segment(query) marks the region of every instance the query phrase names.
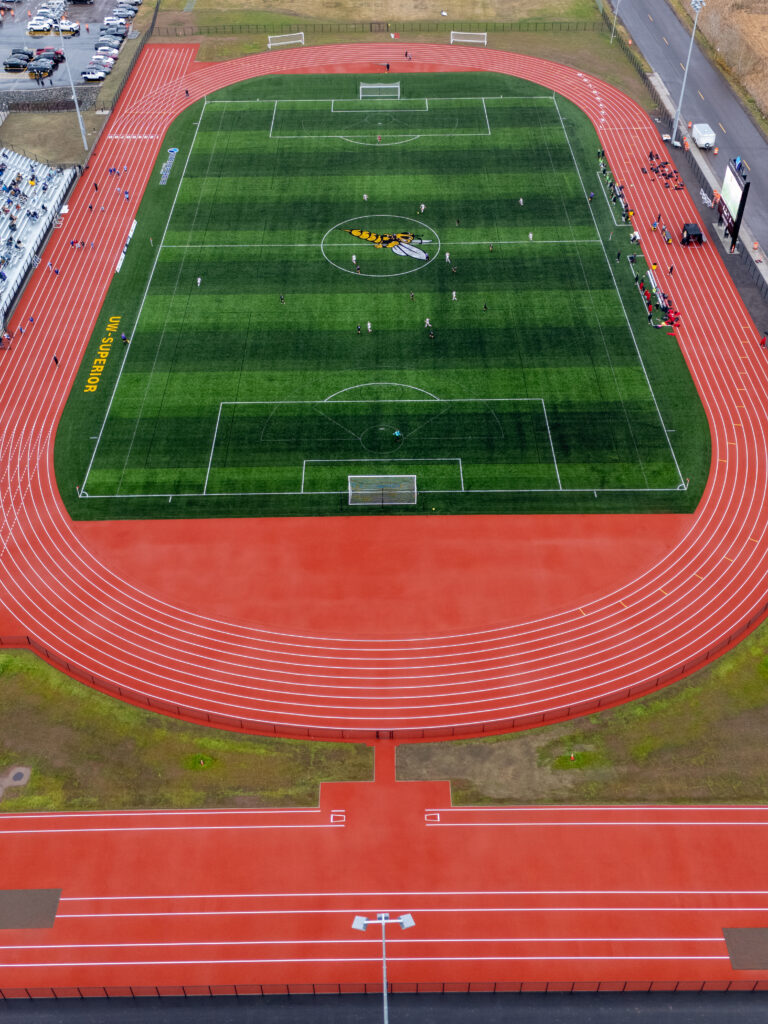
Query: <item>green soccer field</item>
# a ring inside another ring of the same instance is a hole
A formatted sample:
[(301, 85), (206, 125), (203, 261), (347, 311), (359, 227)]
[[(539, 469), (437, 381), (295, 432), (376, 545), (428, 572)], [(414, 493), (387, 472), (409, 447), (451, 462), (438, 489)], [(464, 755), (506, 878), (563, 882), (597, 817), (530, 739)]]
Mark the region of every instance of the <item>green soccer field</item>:
[[(649, 328), (628, 261), (630, 226), (621, 223), (598, 169), (596, 135), (585, 117), (565, 99), (526, 82), (497, 75), (409, 75), (386, 95), (360, 97), (358, 76), (304, 76), (257, 79), (213, 94), (180, 117), (168, 133), (139, 212), (137, 227), (72, 391), (57, 438), (55, 468), (70, 513), (87, 518), (183, 516), (584, 511), (690, 511), (702, 493), (710, 456), (705, 418), (674, 338)], [(103, 345), (109, 329), (130, 335), (131, 345)]]

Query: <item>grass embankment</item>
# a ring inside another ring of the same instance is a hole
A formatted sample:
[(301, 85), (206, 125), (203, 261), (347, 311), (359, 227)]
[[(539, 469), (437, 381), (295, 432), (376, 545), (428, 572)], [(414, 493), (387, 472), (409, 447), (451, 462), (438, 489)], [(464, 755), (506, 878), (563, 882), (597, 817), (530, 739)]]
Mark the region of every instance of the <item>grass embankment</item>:
[(319, 783), (325, 780), (369, 779), (373, 776), (372, 751), (363, 745), (308, 742), (249, 736), (192, 725), (130, 706), (69, 679), (28, 652), (0, 651), (0, 773), (13, 764), (32, 768), (31, 781), (23, 788), (8, 787), (0, 803), (0, 811), (87, 810), (92, 809), (316, 806)]
[(768, 797), (768, 760), (765, 755), (765, 737), (768, 726), (768, 624), (763, 624), (733, 651), (681, 683), (653, 695), (600, 714), (543, 729), (480, 740), (401, 748), (398, 762), (399, 778), (451, 778), (455, 803), (654, 803), (765, 802)]

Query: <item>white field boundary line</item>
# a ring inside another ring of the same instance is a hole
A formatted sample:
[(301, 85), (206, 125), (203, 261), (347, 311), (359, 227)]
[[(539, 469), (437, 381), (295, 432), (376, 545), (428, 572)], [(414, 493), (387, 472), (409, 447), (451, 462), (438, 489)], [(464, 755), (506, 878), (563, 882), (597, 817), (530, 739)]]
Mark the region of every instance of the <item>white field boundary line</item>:
[[(249, 100), (216, 100), (208, 99), (208, 105), (250, 105), (256, 103), (270, 104), (277, 102), (301, 104), (306, 103), (362, 102), (355, 97), (337, 98), (303, 99), (295, 98), (279, 100), (261, 100), (257, 98)], [(550, 103), (554, 100), (552, 92), (544, 94), (533, 94), (529, 96), (483, 96), (431, 97), (431, 99), (443, 102), (475, 101), (481, 99), (488, 101), (498, 101), (526, 103), (530, 100), (542, 100)], [(429, 101), (430, 97), (404, 97), (400, 102), (423, 99)]]
[[(327, 243), (323, 246), (320, 242), (306, 243), (265, 243), (259, 242), (239, 243), (170, 243), (162, 247), (166, 249), (227, 249), (250, 248), (343, 248), (356, 245), (352, 240), (347, 242)], [(485, 240), (452, 242), (450, 246), (477, 246), (486, 247), (490, 244), (497, 245), (583, 245), (601, 245), (600, 239), (556, 239), (531, 241), (526, 239), (517, 240)]]
[[(604, 242), (600, 239), (608, 269), (612, 279), (636, 353), (638, 362), (642, 370), (650, 396), (653, 402), (662, 432), (679, 479), (678, 487), (682, 490), (688, 489), (683, 476), (666, 427), (644, 362), (641, 355), (640, 350), (618, 287), (612, 264), (606, 251)], [(583, 193), (586, 201), (588, 193), (581, 175), (557, 101), (557, 97), (553, 95), (554, 103), (562, 128)], [(594, 222), (594, 211), (591, 215)], [(594, 226), (597, 232), (596, 221)]]
[[(269, 133), (269, 138), (279, 140), (325, 139), (367, 139), (375, 133), (375, 129), (358, 134), (345, 131), (343, 135), (333, 134), (305, 134), (291, 135), (274, 132), (278, 103), (290, 104), (297, 102), (320, 103), (331, 103), (329, 113), (360, 115), (368, 116), (379, 113), (397, 113), (401, 115), (425, 112), (417, 110), (386, 110), (382, 109), (366, 110), (335, 111), (334, 102), (351, 102), (333, 99), (321, 101), (313, 100), (300, 101), (275, 99)], [(492, 134), (488, 116), (485, 97), (441, 98), (437, 101), (447, 103), (460, 101), (481, 103), (486, 125), (486, 132), (468, 131), (425, 132), (420, 130), (415, 134), (405, 126), (396, 125), (398, 129), (402, 127), (402, 131), (389, 131), (389, 135), (405, 135), (413, 139), (436, 137), (441, 138), (487, 137)], [(427, 105), (430, 99), (426, 98), (427, 103), (426, 112), (435, 112)]]
[[(134, 335), (150, 288), (163, 245), (163, 241), (167, 233), (180, 192), (190, 158), (193, 152), (199, 130), (205, 115), (206, 101), (204, 96), (204, 104), (193, 137), (166, 223), (151, 269), (135, 320), (131, 338)], [(80, 496), (87, 497), (87, 481), (95, 460), (112, 406), (120, 384), (123, 372), (128, 356), (130, 346), (125, 346), (125, 351), (113, 389), (108, 402), (104, 417), (97, 436), (95, 445), (79, 490)]]
[[(110, 960), (15, 963), (0, 963), (0, 967), (18, 969), (40, 969), (88, 967), (201, 966), (232, 965), (289, 965), (382, 963), (380, 953), (371, 957), (363, 955), (352, 957), (320, 957), (222, 958), (171, 960)], [(388, 955), (388, 962), (423, 964), (440, 962), (453, 963), (478, 962), (485, 963), (508, 962), (561, 962), (610, 962), (617, 961), (646, 963), (650, 961), (731, 961), (728, 955), (685, 954), (681, 955), (664, 954), (606, 955), (566, 955), (530, 956), (519, 955), (479, 956), (456, 955), (452, 956), (423, 956), (415, 953), (410, 956)], [(393, 938), (388, 941), (395, 944), (406, 941)], [(293, 944), (302, 944), (304, 940), (299, 938)], [(424, 945), (435, 940), (423, 939)], [(328, 940), (329, 945), (334, 944), (332, 940)], [(358, 945), (362, 945), (362, 940), (358, 940)]]
[[(460, 457), (378, 458), (380, 457), (345, 459), (303, 459), (299, 490), (263, 491), (209, 491), (208, 487), (223, 406), (229, 405), (316, 405), (326, 400), (269, 400), (230, 402), (220, 402), (202, 491), (155, 492), (128, 494), (101, 493), (84, 495), (84, 499), (142, 499), (204, 497), (333, 495), (345, 493), (344, 491), (306, 491), (305, 486), (306, 465), (316, 463), (373, 463), (458, 462), (459, 474), (461, 485), (460, 489), (420, 490), (422, 494), (452, 494), (467, 493), (463, 473), (463, 462)], [(675, 493), (680, 486), (619, 488), (563, 487), (544, 398), (459, 398), (453, 399), (417, 398), (413, 399), (387, 399), (388, 404), (503, 402), (537, 402), (541, 404), (542, 414), (547, 431), (558, 487), (524, 488), (473, 488), (473, 494), (551, 494), (560, 492), (564, 494), (631, 493)], [(370, 405), (372, 400), (348, 399), (329, 404)]]
[[(525, 914), (606, 913), (653, 913), (664, 912), (685, 915), (695, 912), (742, 914), (751, 913), (765, 915), (766, 906), (747, 907), (726, 905), (698, 906), (630, 906), (612, 903), (604, 906), (560, 905), (549, 904), (545, 906), (525, 907), (516, 905), (494, 906), (456, 906), (447, 908), (416, 906), (420, 913), (439, 914), (475, 914)], [(216, 917), (279, 917), (295, 915), (298, 908), (291, 907), (284, 909), (246, 909), (242, 910), (224, 909), (205, 910), (197, 908), (190, 910), (126, 911), (109, 911), (97, 913), (56, 914), (56, 919), (74, 919), (103, 920), (139, 918)], [(321, 908), (301, 907), (302, 916), (323, 916), (343, 914), (353, 915), (362, 908)], [(93, 897), (93, 900), (105, 899), (109, 897)], [(177, 897), (156, 897), (170, 899)]]
[[(429, 100), (425, 97), (398, 101), (406, 105), (399, 108), (390, 108), (376, 107), (367, 109), (357, 108), (346, 110), (336, 109), (335, 104), (366, 103), (377, 98), (371, 96), (370, 100), (347, 100), (331, 99), (330, 113), (353, 114), (363, 114), (367, 116), (372, 113), (392, 113), (429, 112)], [(408, 105), (415, 102), (423, 102), (423, 107), (412, 107)], [(320, 101), (301, 101), (305, 102), (322, 102)], [(392, 97), (384, 97), (381, 99), (389, 99)]]
[[(536, 944), (547, 945), (556, 944), (565, 946), (576, 943), (638, 944), (643, 943), (693, 943), (726, 945), (723, 937), (682, 936), (561, 936), (547, 937), (525, 936), (491, 936), (398, 938), (397, 943), (402, 946), (430, 944), (434, 946), (488, 944)], [(298, 940), (294, 938), (282, 939), (267, 939), (165, 940), (151, 941), (59, 943), (0, 945), (0, 950), (14, 951), (19, 950), (127, 949), (155, 949), (229, 947), (235, 948), (296, 946)], [(301, 938), (302, 945), (326, 946), (352, 946), (358, 949), (361, 940), (354, 938)], [(377, 936), (373, 941), (380, 943)]]
[(602, 177), (598, 172), (596, 176), (602, 193), (610, 215), (615, 228), (621, 228), (627, 227), (634, 230), (633, 226), (621, 220), (617, 220), (616, 215), (616, 208), (618, 204), (613, 202), (607, 192), (605, 183)]
[[(592, 319), (595, 324), (595, 335), (601, 344), (607, 367), (611, 376), (615, 394), (619, 401), (624, 420), (635, 454), (635, 464), (639, 469), (646, 486), (649, 482), (644, 463), (637, 442), (633, 418), (630, 414), (617, 376), (612, 349), (607, 340), (598, 305), (595, 298), (592, 282), (581, 258), (579, 249), (575, 249), (575, 256), (585, 288), (586, 296), (592, 308)], [(551, 151), (546, 139), (542, 140), (553, 171), (554, 169)], [(564, 209), (564, 216), (570, 230), (573, 231), (568, 205)], [(591, 220), (595, 223), (594, 214), (589, 203)], [(580, 180), (586, 198), (583, 181)], [(576, 162), (571, 148), (571, 157)], [(564, 125), (561, 121), (561, 127), (564, 131)], [(570, 144), (566, 134), (566, 141)]]
[(327, 822), (318, 824), (306, 823), (247, 824), (237, 825), (228, 824), (218, 825), (163, 825), (149, 824), (142, 826), (123, 826), (67, 828), (11, 830), (3, 831), (2, 835), (63, 834), (93, 833), (182, 832), (222, 832), (231, 831), (235, 832), (273, 830), (303, 830), (343, 829), (347, 826), (342, 822)]
[[(155, 351), (151, 370), (149, 374), (128, 448), (126, 452), (123, 467), (118, 486), (120, 488), (128, 466), (136, 436), (140, 427), (144, 407), (152, 386), (152, 382), (162, 346), (166, 338), (167, 330), (167, 317)], [(184, 268), (184, 257), (178, 266), (173, 290), (168, 303), (168, 309), (176, 299), (180, 279)], [(194, 230), (202, 202), (202, 191), (201, 189), (194, 212), (190, 233)], [(212, 164), (217, 150), (219, 139), (218, 131), (208, 159), (208, 171)], [(190, 150), (190, 156), (197, 137), (197, 133), (205, 113), (205, 104), (196, 126), (196, 130)], [(180, 180), (180, 186), (184, 179), (188, 161), (185, 161)], [(143, 300), (134, 325), (134, 332), (143, 307)], [(178, 189), (173, 206), (178, 195)], [(129, 353), (126, 348), (126, 358)]]
[[(463, 463), (461, 457), (443, 457), (437, 458), (423, 457), (410, 459), (401, 457), (386, 458), (369, 457), (343, 459), (303, 459), (299, 492), (233, 492), (247, 494), (311, 494), (315, 495), (344, 493), (341, 491), (305, 491), (306, 464), (393, 463), (409, 464), (419, 462), (458, 462), (460, 489), (445, 489), (437, 490), (421, 489), (420, 493), (430, 494), (451, 493), (462, 493), (466, 491), (463, 474)], [(447, 399), (431, 398), (410, 398), (386, 400), (388, 404), (440, 404), (496, 402), (513, 403), (540, 403), (543, 418), (547, 431), (558, 488), (542, 489), (548, 492), (563, 489), (545, 404), (544, 398), (467, 398)], [(220, 496), (225, 492), (207, 492), (208, 485), (223, 406), (304, 405), (317, 405), (317, 400), (288, 400), (262, 401), (220, 402), (208, 462), (204, 485), (203, 494)], [(375, 405), (384, 400), (360, 399), (342, 399), (327, 403), (331, 405)], [(524, 493), (526, 489), (512, 489), (477, 490), (477, 493)]]
[[(373, 900), (415, 898), (483, 897), (600, 896), (692, 896), (698, 898), (702, 896), (762, 896), (768, 900), (768, 889), (636, 889), (632, 888), (586, 889), (558, 888), (554, 889), (426, 890), (344, 890), (266, 892), (260, 891), (244, 892), (140, 894), (132, 893), (61, 896), (60, 902), (106, 902), (117, 901), (132, 903), (139, 901), (243, 899), (262, 901), (274, 899), (305, 899), (318, 898), (369, 899)], [(434, 913), (453, 913), (451, 907), (434, 907)], [(331, 909), (320, 908), (311, 912), (326, 913)], [(760, 911), (766, 907), (756, 906), (747, 909)], [(481, 910), (485, 907), (465, 907), (469, 910)], [(723, 904), (728, 909), (733, 909), (730, 904)]]

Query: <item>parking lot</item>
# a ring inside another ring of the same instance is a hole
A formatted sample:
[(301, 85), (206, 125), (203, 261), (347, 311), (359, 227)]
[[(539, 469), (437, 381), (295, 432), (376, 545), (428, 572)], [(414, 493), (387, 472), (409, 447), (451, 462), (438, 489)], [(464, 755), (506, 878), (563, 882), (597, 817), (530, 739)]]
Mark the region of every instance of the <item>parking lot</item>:
[[(14, 3), (11, 10), (6, 11), (0, 31), (0, 56), (4, 59), (9, 55), (12, 47), (25, 47), (33, 51), (45, 47), (63, 50), (75, 84), (83, 84), (81, 72), (86, 68), (94, 51), (103, 19), (112, 12), (116, 0), (97, 0), (92, 4), (67, 4), (64, 15), (68, 20), (80, 22), (80, 36), (65, 38), (53, 33), (34, 37), (27, 34), (27, 22), (42, 0), (33, 2)], [(59, 87), (69, 87), (69, 78), (65, 64), (59, 65), (42, 87), (25, 72), (17, 73), (4, 71), (0, 60), (0, 92), (13, 90), (28, 89), (39, 91), (52, 85)]]

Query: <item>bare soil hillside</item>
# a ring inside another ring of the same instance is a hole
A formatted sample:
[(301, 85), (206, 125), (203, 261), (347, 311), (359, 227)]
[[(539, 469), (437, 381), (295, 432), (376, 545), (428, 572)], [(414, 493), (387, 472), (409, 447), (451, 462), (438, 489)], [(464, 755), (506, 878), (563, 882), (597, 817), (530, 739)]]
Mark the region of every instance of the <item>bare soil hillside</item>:
[(768, 0), (708, 0), (706, 8), (700, 13), (699, 26), (714, 49), (754, 98), (762, 113), (768, 117)]

